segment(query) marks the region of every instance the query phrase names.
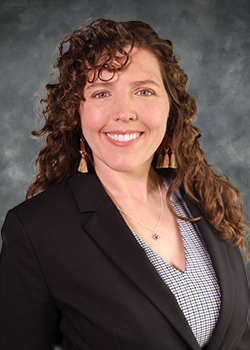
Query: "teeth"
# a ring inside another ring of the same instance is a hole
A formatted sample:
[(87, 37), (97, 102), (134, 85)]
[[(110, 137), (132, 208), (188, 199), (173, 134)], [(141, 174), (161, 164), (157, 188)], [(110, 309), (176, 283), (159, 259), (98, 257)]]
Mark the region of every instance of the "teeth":
[(117, 141), (124, 142), (136, 139), (137, 138), (140, 136), (140, 133), (121, 134), (111, 134), (107, 133), (107, 136)]

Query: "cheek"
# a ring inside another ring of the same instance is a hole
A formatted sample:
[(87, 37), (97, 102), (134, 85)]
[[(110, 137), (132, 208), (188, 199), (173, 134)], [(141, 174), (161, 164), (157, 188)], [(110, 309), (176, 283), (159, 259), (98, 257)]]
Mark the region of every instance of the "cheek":
[(167, 122), (169, 115), (170, 110), (169, 105), (158, 105), (160, 104), (156, 105), (155, 104), (154, 108), (149, 108), (146, 110), (147, 118), (147, 119), (150, 124), (152, 128), (163, 128), (163, 129), (167, 126)]
[(79, 112), (82, 129), (83, 131), (87, 129), (88, 130), (94, 130), (99, 127), (100, 121), (100, 116), (97, 112), (93, 106), (83, 102), (79, 109)]

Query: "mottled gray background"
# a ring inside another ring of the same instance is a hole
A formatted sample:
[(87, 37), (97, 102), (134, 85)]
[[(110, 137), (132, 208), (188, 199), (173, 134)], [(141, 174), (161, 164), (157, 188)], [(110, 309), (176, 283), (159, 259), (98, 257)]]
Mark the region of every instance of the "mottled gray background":
[[(218, 166), (229, 176), (232, 182), (243, 194), (245, 216), (250, 220), (250, 151), (249, 140), (250, 120), (249, 116), (250, 106), (250, 2), (246, 0), (229, 1), (219, 0), (123, 0), (104, 0), (100, 1), (82, 0), (1, 0), (0, 7), (1, 74), (0, 87), (0, 116), (1, 120), (0, 163), (1, 180), (0, 225), (2, 225), (7, 210), (24, 200), (29, 181), (34, 171), (34, 160), (41, 146), (40, 141), (30, 139), (30, 133), (39, 123), (33, 110), (38, 101), (35, 92), (41, 89), (46, 83), (56, 56), (56, 44), (60, 38), (70, 33), (79, 24), (101, 17), (117, 20), (141, 20), (148, 23), (163, 37), (173, 42), (176, 54), (181, 57), (180, 63), (190, 77), (189, 93), (196, 98), (198, 106), (198, 117), (196, 124), (203, 132), (201, 143), (210, 163)], [(250, 278), (250, 263), (247, 268)]]

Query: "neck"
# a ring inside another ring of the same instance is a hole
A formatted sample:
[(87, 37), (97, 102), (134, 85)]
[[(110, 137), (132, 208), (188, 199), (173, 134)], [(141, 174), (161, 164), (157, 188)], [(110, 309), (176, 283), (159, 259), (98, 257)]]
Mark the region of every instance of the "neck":
[(147, 169), (143, 169), (143, 171), (123, 172), (117, 171), (107, 168), (103, 172), (103, 169), (96, 168), (95, 170), (97, 175), (102, 183), (107, 192), (114, 201), (127, 200), (132, 200), (139, 201), (143, 203), (147, 202), (150, 195), (153, 191), (158, 191), (158, 186), (159, 176), (151, 166)]

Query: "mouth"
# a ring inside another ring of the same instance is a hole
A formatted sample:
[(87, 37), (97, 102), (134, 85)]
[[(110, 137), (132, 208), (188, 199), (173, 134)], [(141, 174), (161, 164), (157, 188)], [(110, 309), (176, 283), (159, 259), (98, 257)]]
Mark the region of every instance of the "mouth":
[(106, 133), (107, 136), (112, 139), (119, 142), (126, 142), (135, 140), (140, 137), (142, 133), (128, 133), (122, 134), (110, 133)]

